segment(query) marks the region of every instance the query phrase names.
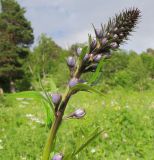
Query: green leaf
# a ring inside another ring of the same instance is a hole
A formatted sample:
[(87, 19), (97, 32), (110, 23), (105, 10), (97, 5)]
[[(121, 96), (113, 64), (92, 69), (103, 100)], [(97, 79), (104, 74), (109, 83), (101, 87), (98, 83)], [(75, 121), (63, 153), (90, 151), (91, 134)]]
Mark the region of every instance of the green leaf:
[(103, 95), (101, 92), (93, 88), (87, 84), (80, 83), (71, 88), (72, 93), (74, 91), (87, 91), (99, 94), (99, 95)]
[(41, 79), (39, 79), (39, 82), (41, 87), (44, 94), (44, 96), (45, 100), (49, 103), (52, 110), (55, 115), (54, 103), (53, 105), (53, 103), (50, 96), (49, 95), (45, 90), (41, 81)]
[(48, 103), (44, 100), (42, 100), (42, 103), (45, 108), (46, 114), (46, 123), (49, 129), (51, 127), (53, 120), (53, 115), (51, 111), (49, 103)]
[(86, 141), (82, 143), (72, 154), (73, 157), (83, 150), (86, 146), (87, 146), (95, 139), (103, 132), (102, 128), (100, 131), (98, 127), (86, 140), (85, 140)]
[(46, 112), (46, 117), (47, 115), (46, 119), (46, 123), (49, 128), (52, 123), (53, 119), (53, 114), (50, 107), (49, 101), (46, 96), (44, 93), (44, 96), (41, 92), (35, 91), (24, 91), (26, 92), (14, 93), (16, 94), (11, 94), (10, 97), (17, 98), (23, 98), (23, 100), (27, 100), (32, 98), (33, 99), (37, 101), (38, 102), (42, 103), (44, 107)]
[(88, 83), (90, 84), (94, 84), (101, 75), (102, 74), (101, 71), (104, 63), (104, 59), (101, 59), (101, 60), (98, 65), (96, 70), (92, 77), (89, 81)]
[(81, 61), (82, 61), (86, 53), (88, 53), (88, 46), (84, 46), (86, 47), (83, 47), (81, 54), (79, 58)]

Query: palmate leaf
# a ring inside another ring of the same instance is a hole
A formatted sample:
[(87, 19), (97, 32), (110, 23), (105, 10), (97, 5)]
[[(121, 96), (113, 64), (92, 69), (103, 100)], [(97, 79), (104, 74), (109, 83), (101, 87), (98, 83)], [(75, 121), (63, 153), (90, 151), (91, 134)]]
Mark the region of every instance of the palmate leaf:
[(71, 88), (71, 92), (82, 91), (86, 91), (96, 93), (103, 96), (103, 94), (99, 91), (95, 89), (87, 84), (80, 83)]
[(101, 71), (104, 64), (104, 59), (100, 59), (102, 60), (100, 61), (95, 72), (91, 78), (88, 83), (92, 85), (96, 84), (97, 79), (98, 80), (102, 73)]
[(74, 150), (71, 154), (67, 154), (64, 158), (64, 160), (70, 159), (74, 159), (77, 154), (79, 153), (85, 148), (94, 140), (103, 132), (103, 129), (97, 128), (96, 128), (94, 132), (93, 130), (93, 133), (81, 144), (77, 147), (78, 148)]

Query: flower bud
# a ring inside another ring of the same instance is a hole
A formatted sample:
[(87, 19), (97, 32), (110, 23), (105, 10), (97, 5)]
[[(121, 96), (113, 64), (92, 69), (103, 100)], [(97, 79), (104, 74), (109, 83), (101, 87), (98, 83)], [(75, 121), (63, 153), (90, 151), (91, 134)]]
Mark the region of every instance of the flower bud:
[(62, 97), (61, 94), (56, 93), (51, 95), (52, 97), (52, 101), (55, 105), (59, 103), (60, 102)]
[(67, 58), (67, 62), (68, 66), (73, 67), (74, 67), (76, 62), (75, 63), (75, 58), (70, 56)]
[(76, 78), (72, 78), (69, 82), (69, 87), (73, 87), (80, 81)]
[(115, 29), (114, 27), (114, 32), (118, 31), (118, 30), (117, 26)]
[(102, 56), (103, 55), (99, 54), (95, 56), (94, 57), (94, 62), (99, 62), (102, 57)]
[(80, 48), (77, 48), (77, 54), (79, 57), (82, 52), (82, 48), (78, 47)]
[(97, 41), (94, 39), (93, 39), (90, 45), (90, 51), (92, 52), (95, 48), (97, 45)]
[(71, 115), (75, 118), (78, 118), (79, 119), (85, 116), (86, 113), (84, 109), (78, 109)]
[(122, 26), (120, 30), (123, 31), (126, 29), (123, 27)]
[(125, 34), (121, 33), (119, 34), (120, 38), (123, 38), (125, 36), (123, 35)]
[(118, 44), (116, 42), (112, 42), (110, 45), (112, 49), (114, 49), (118, 48)]
[(89, 54), (85, 54), (84, 59), (83, 57), (83, 61), (87, 61), (89, 58)]
[(107, 38), (103, 38), (101, 42), (102, 42), (102, 45), (106, 45), (108, 41)]
[(100, 39), (101, 37), (102, 39), (103, 34), (101, 29), (95, 29), (95, 33), (96, 37)]
[(118, 38), (118, 35), (116, 34), (114, 34), (113, 38), (116, 39)]
[(61, 154), (58, 154), (54, 155), (55, 156), (51, 159), (54, 160), (62, 160), (63, 159), (63, 155)]

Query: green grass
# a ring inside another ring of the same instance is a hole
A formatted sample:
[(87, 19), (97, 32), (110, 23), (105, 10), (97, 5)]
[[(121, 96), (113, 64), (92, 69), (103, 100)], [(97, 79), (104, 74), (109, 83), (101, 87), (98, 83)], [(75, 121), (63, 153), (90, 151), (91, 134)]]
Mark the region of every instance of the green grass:
[[(89, 136), (97, 127), (103, 128), (104, 132), (77, 156), (76, 159), (81, 160), (148, 160), (154, 160), (154, 90), (139, 92), (119, 90), (113, 90), (103, 97), (89, 93), (80, 93), (74, 96), (71, 100), (66, 111), (67, 114), (75, 110), (75, 108), (85, 108), (86, 112), (85, 118), (78, 120), (72, 119), (68, 120), (64, 120), (56, 138), (56, 144), (55, 153), (60, 152), (65, 153), (71, 152)], [(21, 92), (14, 95), (10, 94), (0, 98), (0, 160), (39, 160), (41, 156), (44, 144), (47, 136), (48, 130), (45, 124), (45, 110), (40, 100), (33, 96), (33, 92)], [(27, 95), (26, 99), (15, 99)], [(34, 99), (28, 99), (31, 95)]]

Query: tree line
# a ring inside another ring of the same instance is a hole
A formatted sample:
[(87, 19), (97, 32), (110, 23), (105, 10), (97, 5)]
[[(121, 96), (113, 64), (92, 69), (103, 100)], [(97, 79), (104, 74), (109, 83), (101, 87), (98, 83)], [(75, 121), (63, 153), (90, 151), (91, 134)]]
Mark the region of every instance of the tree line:
[[(71, 46), (68, 50), (64, 50), (53, 41), (53, 39), (44, 34), (40, 35), (39, 40), (36, 46), (31, 51), (30, 48), (34, 41), (34, 36), (30, 21), (25, 18), (25, 14), (26, 10), (19, 5), (15, 0), (1, 0), (0, 21), (0, 88), (6, 92), (11, 92), (34, 89), (39, 88), (38, 82), (40, 77), (41, 78), (47, 90), (51, 84), (51, 78), (53, 83), (56, 82), (57, 87), (63, 87), (67, 81), (67, 77), (69, 74), (66, 64), (66, 57), (69, 55), (74, 54), (77, 48), (82, 46), (85, 44), (75, 44)], [(118, 86), (126, 88), (131, 88), (135, 89), (142, 90), (150, 88), (153, 84), (154, 74), (154, 49), (147, 49), (147, 51), (140, 54), (138, 54), (134, 51), (129, 51), (119, 50), (112, 53), (112, 57), (104, 62), (102, 72), (99, 83), (100, 88), (104, 91), (104, 86), (107, 88), (112, 88)], [(86, 74), (85, 79), (91, 74)]]

